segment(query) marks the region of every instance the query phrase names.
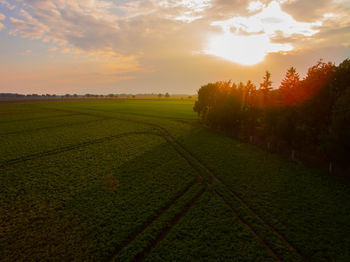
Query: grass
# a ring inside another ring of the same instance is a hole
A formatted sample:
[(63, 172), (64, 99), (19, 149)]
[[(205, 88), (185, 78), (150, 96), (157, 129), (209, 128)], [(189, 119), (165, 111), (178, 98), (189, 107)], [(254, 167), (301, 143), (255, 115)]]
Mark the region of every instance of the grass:
[(102, 261), (130, 261), (134, 260), (159, 261), (242, 261), (267, 261), (272, 260), (293, 261), (348, 261), (350, 257), (350, 208), (348, 204), (350, 197), (349, 183), (315, 169), (310, 168), (209, 130), (200, 124), (192, 109), (194, 100), (122, 100), (114, 99), (98, 101), (56, 101), (32, 103), (16, 103), (0, 104), (0, 233), (1, 261), (53, 260)]

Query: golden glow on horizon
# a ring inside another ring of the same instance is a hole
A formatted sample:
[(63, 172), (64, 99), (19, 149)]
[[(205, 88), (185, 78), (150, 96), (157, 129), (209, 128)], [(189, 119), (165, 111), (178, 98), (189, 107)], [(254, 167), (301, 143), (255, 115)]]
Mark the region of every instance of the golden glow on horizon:
[(263, 61), (265, 57), (268, 53), (279, 52), (284, 52), (293, 50), (294, 48), (291, 44), (272, 42), (271, 39), (281, 36), (284, 38), (296, 35), (306, 37), (311, 36), (319, 31), (313, 28), (322, 24), (321, 22), (307, 23), (297, 22), (293, 17), (281, 10), (279, 2), (275, 1), (271, 2), (268, 6), (264, 6), (260, 1), (252, 2), (247, 9), (251, 12), (261, 9), (258, 13), (248, 17), (234, 17), (228, 20), (212, 22), (211, 26), (219, 26), (223, 31), (221, 34), (213, 35), (207, 40), (207, 47), (204, 51), (204, 53), (215, 56), (244, 65), (253, 65)]

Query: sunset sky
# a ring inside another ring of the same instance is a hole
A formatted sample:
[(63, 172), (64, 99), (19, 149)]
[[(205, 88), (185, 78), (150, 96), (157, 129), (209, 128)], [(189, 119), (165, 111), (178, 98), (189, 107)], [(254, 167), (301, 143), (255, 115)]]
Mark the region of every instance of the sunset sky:
[(315, 64), (319, 59), (339, 63), (350, 56), (350, 0), (285, 0), (263, 1), (227, 0), (42, 0), (0, 0), (0, 92), (74, 94), (94, 93), (98, 94), (121, 93), (150, 93), (193, 94), (203, 85), (209, 82), (221, 80), (246, 81), (250, 79), (257, 84), (262, 78), (266, 69), (272, 73), (273, 86), (277, 87), (288, 67), (294, 66), (303, 77), (308, 67)]

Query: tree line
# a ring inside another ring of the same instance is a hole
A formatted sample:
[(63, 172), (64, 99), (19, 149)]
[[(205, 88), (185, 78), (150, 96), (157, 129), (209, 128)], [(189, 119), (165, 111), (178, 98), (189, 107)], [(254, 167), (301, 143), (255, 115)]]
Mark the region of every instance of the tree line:
[(349, 169), (350, 137), (350, 60), (347, 59), (337, 66), (333, 63), (320, 61), (308, 69), (306, 76), (302, 80), (294, 67), (288, 69), (279, 87), (275, 89), (272, 88), (271, 75), (267, 70), (259, 87), (249, 81), (237, 84), (230, 81), (222, 81), (204, 85), (198, 91), (198, 99), (194, 105), (194, 109), (205, 123), (212, 127), (220, 129), (240, 137), (253, 137), (277, 147), (290, 148), (310, 154), (317, 155), (319, 159), (329, 160)]

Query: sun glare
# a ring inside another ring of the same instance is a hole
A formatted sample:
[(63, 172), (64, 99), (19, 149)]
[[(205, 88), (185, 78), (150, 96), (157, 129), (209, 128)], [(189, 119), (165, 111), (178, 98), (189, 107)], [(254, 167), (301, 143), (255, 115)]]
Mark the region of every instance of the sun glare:
[(253, 65), (263, 61), (265, 57), (268, 53), (279, 52), (284, 52), (293, 50), (293, 45), (286, 43), (277, 43), (270, 40), (279, 35), (286, 38), (294, 35), (310, 36), (318, 32), (314, 27), (319, 26), (322, 22), (310, 23), (305, 23), (297, 22), (293, 17), (281, 10), (280, 3), (273, 1), (265, 7), (261, 2), (257, 1), (251, 3), (248, 7), (248, 11), (261, 10), (257, 13), (248, 17), (234, 17), (228, 20), (214, 22), (210, 25), (221, 27), (223, 32), (210, 36), (207, 41), (207, 45), (204, 53), (215, 56), (244, 65)]
[(207, 54), (217, 56), (230, 61), (238, 63), (244, 65), (253, 65), (263, 61), (267, 53), (271, 52), (284, 51), (288, 51), (292, 50), (292, 46), (287, 44), (274, 44), (270, 42), (269, 38), (265, 35), (261, 34), (257, 35), (245, 36), (241, 36), (227, 33), (222, 35), (218, 35), (210, 38), (209, 42), (209, 46), (208, 50), (203, 51)]

